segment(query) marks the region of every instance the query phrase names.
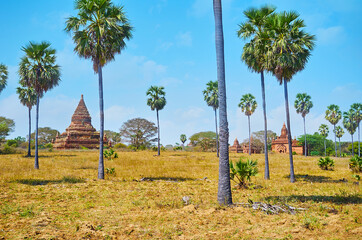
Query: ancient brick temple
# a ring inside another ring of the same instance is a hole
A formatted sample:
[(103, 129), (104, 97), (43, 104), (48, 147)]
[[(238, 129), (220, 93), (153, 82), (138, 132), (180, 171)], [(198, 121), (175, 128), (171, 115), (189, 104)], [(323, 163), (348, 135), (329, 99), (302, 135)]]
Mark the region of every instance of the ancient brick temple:
[[(282, 129), (281, 130), (281, 135), (272, 141), (272, 146), (271, 148), (273, 152), (282, 153), (289, 153), (288, 140), (288, 131), (284, 122)], [(303, 155), (303, 148), (295, 138), (293, 141), (292, 139), (292, 152), (294, 152), (300, 155)]]
[(238, 138), (235, 138), (234, 143), (232, 146), (229, 146), (229, 152), (237, 153), (241, 153), (242, 151), (242, 149), (240, 145), (238, 140), (236, 139)]
[[(259, 146), (259, 148), (256, 146), (255, 145), (253, 142), (253, 138), (252, 135), (250, 139), (251, 145), (251, 153), (253, 154), (257, 154), (261, 153), (261, 150)], [(247, 142), (243, 144), (242, 147), (243, 150), (241, 151), (244, 153), (249, 153), (249, 143)]]
[[(99, 139), (100, 135), (92, 125), (91, 122), (91, 117), (84, 102), (83, 95), (81, 95), (81, 98), (77, 107), (71, 119), (71, 123), (69, 127), (61, 135), (56, 137), (55, 141), (53, 143), (53, 147), (56, 149), (78, 149), (84, 147), (90, 149), (99, 148)], [(105, 136), (103, 137), (104, 144), (107, 144), (107, 140)]]

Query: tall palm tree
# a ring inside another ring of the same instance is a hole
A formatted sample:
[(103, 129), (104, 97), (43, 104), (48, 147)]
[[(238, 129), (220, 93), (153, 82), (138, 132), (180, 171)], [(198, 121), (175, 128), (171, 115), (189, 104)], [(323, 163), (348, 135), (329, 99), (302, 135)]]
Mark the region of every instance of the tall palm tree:
[(65, 31), (73, 33), (73, 40), (76, 45), (74, 50), (81, 58), (92, 59), (94, 72), (98, 74), (99, 95), (100, 117), (100, 131), (99, 154), (98, 175), (98, 179), (104, 179), (103, 143), (104, 127), (104, 112), (103, 89), (103, 85), (102, 68), (108, 63), (114, 59), (116, 54), (126, 47), (125, 39), (129, 40), (132, 36), (131, 32), (132, 28), (129, 23), (122, 6), (116, 6), (109, 0), (75, 0), (75, 9), (79, 11), (76, 17), (69, 17), (66, 22), (66, 26)]
[(251, 94), (246, 94), (244, 95), (243, 95), (238, 106), (240, 107), (242, 112), (244, 112), (247, 117), (248, 117), (249, 135), (249, 155), (251, 155), (251, 134), (250, 121), (250, 117), (255, 111), (257, 107), (257, 103), (254, 96)]
[(247, 22), (239, 24), (239, 29), (237, 33), (240, 38), (246, 40), (252, 38), (250, 42), (244, 45), (241, 59), (245, 62), (250, 70), (254, 72), (260, 73), (261, 79), (261, 85), (263, 106), (264, 124), (264, 144), (265, 164), (265, 168), (264, 179), (270, 179), (269, 166), (268, 156), (267, 135), (267, 125), (266, 108), (265, 93), (264, 72), (267, 68), (268, 54), (270, 47), (270, 41), (268, 35), (265, 31), (265, 22), (268, 16), (275, 11), (274, 7), (265, 6), (259, 9), (252, 8), (248, 10), (244, 11), (244, 15), (248, 18)]
[(358, 131), (358, 154), (359, 158), (361, 156), (360, 151), (360, 123), (362, 119), (362, 104), (360, 103), (355, 103), (351, 105), (351, 109), (355, 112), (355, 118), (357, 123)]
[(324, 137), (324, 141), (325, 155), (326, 157), (326, 137), (327, 137), (329, 133), (329, 129), (327, 125), (325, 124), (321, 124), (319, 128), (320, 135)]
[(340, 158), (341, 156), (341, 149), (340, 138), (344, 135), (344, 131), (342, 127), (338, 126), (333, 130), (336, 136), (339, 140), (339, 144)]
[(276, 14), (272, 14), (267, 20), (265, 25), (268, 30), (268, 34), (272, 42), (271, 45), (271, 50), (268, 54), (270, 61), (268, 61), (268, 70), (276, 77), (280, 84), (284, 84), (284, 93), (288, 134), (289, 155), (290, 163), (290, 181), (295, 182), (294, 168), (292, 150), (292, 140), (291, 136), (292, 134), (290, 120), (287, 83), (291, 81), (292, 77), (298, 72), (303, 70), (311, 54), (311, 50), (313, 49), (315, 36), (305, 33), (303, 29), (305, 26), (303, 19), (299, 19), (299, 15), (295, 12), (284, 12)]
[(229, 133), (227, 117), (226, 89), (225, 80), (224, 46), (223, 28), (222, 15), (222, 9), (221, 0), (213, 0), (213, 5), (215, 24), (215, 45), (216, 51), (217, 73), (219, 96), (219, 141), (220, 145), (219, 160), (219, 169), (218, 192), (217, 197), (219, 204), (225, 204), (229, 205), (232, 204), (232, 198), (230, 180), (229, 153), (228, 145)]
[(183, 148), (184, 146), (184, 144), (187, 140), (187, 138), (185, 134), (181, 134), (180, 136), (180, 140), (182, 143)]
[(151, 86), (148, 90), (146, 94), (146, 95), (150, 97), (147, 100), (147, 105), (150, 106), (152, 111), (155, 110), (156, 110), (157, 118), (158, 138), (158, 157), (160, 154), (160, 135), (159, 116), (159, 110), (162, 110), (166, 104), (165, 94), (164, 89), (164, 87)]
[(206, 90), (203, 91), (204, 99), (206, 101), (207, 105), (213, 108), (215, 115), (216, 137), (216, 141), (217, 157), (219, 157), (219, 140), (218, 136), (217, 117), (217, 110), (219, 106), (218, 95), (218, 82), (216, 81), (210, 81), (206, 84), (207, 86)]
[[(339, 111), (339, 106), (333, 104), (327, 107), (325, 119), (330, 122), (333, 126), (334, 127), (333, 132), (335, 133), (336, 124), (338, 123), (342, 116), (342, 114), (340, 110)], [(335, 135), (335, 155), (337, 158), (337, 150), (336, 137), (336, 133)]]
[(27, 46), (22, 48), (25, 54), (25, 56), (21, 58), (21, 63), (20, 61), (19, 68), (20, 84), (29, 88), (33, 88), (36, 93), (37, 97), (36, 104), (36, 119), (35, 154), (35, 163), (34, 165), (35, 169), (39, 169), (38, 152), (38, 133), (39, 111), (39, 103), (40, 99), (46, 92), (59, 84), (60, 80), (60, 67), (56, 63), (56, 50), (51, 48), (51, 44), (47, 42), (36, 43), (30, 42)]
[(355, 113), (351, 108), (348, 112), (344, 112), (343, 115), (343, 125), (351, 135), (352, 145), (352, 156), (354, 156), (354, 149), (353, 134), (354, 134), (356, 130), (358, 125), (356, 120)]
[(7, 84), (8, 74), (7, 66), (3, 64), (0, 64), (0, 94), (4, 88), (5, 88)]
[(304, 142), (305, 147), (304, 152), (305, 150), (305, 156), (307, 156), (307, 146), (306, 131), (305, 118), (308, 113), (313, 106), (313, 104), (309, 95), (305, 93), (299, 93), (296, 95), (296, 99), (294, 103), (294, 107), (296, 108), (296, 112), (302, 115), (304, 126), (304, 132), (305, 144)]
[(34, 89), (33, 88), (25, 87), (27, 88), (18, 87), (17, 90), (17, 94), (19, 95), (19, 99), (22, 105), (26, 106), (28, 109), (28, 119), (29, 125), (28, 144), (28, 150), (27, 157), (31, 157), (31, 110), (34, 105), (36, 105), (37, 99), (37, 95)]

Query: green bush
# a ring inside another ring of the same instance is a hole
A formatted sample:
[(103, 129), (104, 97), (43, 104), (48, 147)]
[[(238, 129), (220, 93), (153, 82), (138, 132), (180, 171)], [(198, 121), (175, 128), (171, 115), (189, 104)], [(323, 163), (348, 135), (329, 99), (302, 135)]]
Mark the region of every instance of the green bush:
[(122, 143), (118, 143), (114, 145), (114, 148), (117, 149), (123, 148), (127, 148), (127, 145), (126, 145)]
[(183, 147), (181, 146), (177, 146), (173, 148), (174, 151), (181, 150), (183, 150)]
[(292, 155), (296, 155), (298, 154), (294, 151), (293, 150)]
[(311, 151), (310, 154), (312, 156), (319, 156), (320, 154), (320, 152), (318, 151)]
[(115, 168), (106, 168), (106, 174), (112, 175), (115, 174)]
[(256, 176), (258, 172), (257, 165), (257, 161), (255, 161), (248, 159), (245, 163), (240, 157), (240, 160), (235, 163), (235, 166), (231, 160), (230, 163), (230, 179), (237, 183), (239, 187), (247, 187), (247, 182), (250, 182), (252, 176)]
[(354, 172), (362, 172), (362, 158), (357, 156), (353, 156), (355, 157), (350, 158), (349, 163), (349, 168)]
[(7, 140), (6, 142), (6, 146), (7, 145), (11, 147), (16, 147), (14, 148), (18, 147), (18, 142), (15, 140)]
[(318, 161), (318, 166), (323, 170), (332, 170), (334, 166), (334, 160), (328, 157), (324, 157), (326, 158), (320, 158)]
[(108, 150), (104, 150), (103, 154), (105, 158), (109, 160), (114, 160), (112, 159), (118, 158), (118, 154), (111, 148)]
[(0, 154), (14, 154), (16, 153), (16, 149), (13, 147), (6, 144), (5, 143), (2, 149), (0, 149)]

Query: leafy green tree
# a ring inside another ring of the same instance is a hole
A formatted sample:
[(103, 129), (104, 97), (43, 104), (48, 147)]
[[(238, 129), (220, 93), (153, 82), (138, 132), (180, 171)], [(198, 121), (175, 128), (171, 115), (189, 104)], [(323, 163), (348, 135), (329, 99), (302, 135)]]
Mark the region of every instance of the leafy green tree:
[(8, 74), (7, 66), (3, 64), (0, 64), (0, 94), (4, 88), (5, 88), (7, 84)]
[(15, 124), (14, 120), (3, 117), (0, 116), (0, 141), (4, 140), (6, 136), (7, 136), (12, 132), (15, 130)]
[[(264, 139), (265, 131), (263, 130), (259, 130), (261, 131), (253, 132), (252, 134), (253, 140), (261, 140), (259, 141), (263, 143), (264, 150), (265, 148), (265, 143)], [(272, 140), (274, 140), (277, 136), (278, 135), (274, 132), (270, 130), (268, 130), (267, 133), (267, 142), (266, 140), (268, 150), (271, 150), (271, 146)]]
[(38, 134), (39, 112), (39, 101), (42, 96), (49, 90), (53, 88), (59, 84), (60, 80), (60, 67), (56, 63), (56, 50), (51, 48), (51, 44), (46, 42), (36, 43), (30, 42), (27, 46), (22, 48), (25, 54), (25, 56), (21, 58), (21, 61), (19, 67), (20, 84), (29, 88), (33, 88), (37, 95), (36, 108), (36, 126), (35, 133), (36, 131), (35, 142), (35, 159), (34, 168), (39, 170), (38, 151)]
[(186, 142), (187, 138), (185, 134), (181, 134), (180, 137), (180, 142), (181, 140), (183, 147), (185, 142)]
[(221, 0), (213, 0), (213, 5), (215, 24), (215, 45), (216, 53), (217, 73), (219, 96), (219, 142), (220, 146), (219, 153), (219, 169), (218, 192), (217, 197), (219, 204), (224, 205), (228, 205), (232, 204), (232, 198), (230, 180), (229, 155), (229, 143), (228, 145), (229, 133), (227, 115), (226, 91), (225, 78), (224, 48), (223, 26), (222, 19), (222, 9)]
[(320, 135), (324, 137), (324, 141), (325, 153), (325, 157), (326, 155), (326, 137), (328, 136), (329, 132), (328, 126), (325, 124), (321, 124), (319, 128), (319, 131)]
[(147, 100), (147, 105), (150, 106), (152, 111), (156, 110), (157, 118), (158, 140), (158, 157), (160, 154), (160, 135), (159, 116), (159, 110), (162, 110), (166, 104), (165, 94), (164, 89), (164, 87), (151, 86), (148, 90), (146, 94), (146, 95), (150, 97)]
[(305, 93), (299, 93), (296, 95), (296, 99), (294, 103), (294, 107), (296, 108), (296, 112), (302, 115), (304, 126), (304, 135), (305, 137), (304, 142), (305, 150), (304, 148), (305, 154), (305, 156), (307, 156), (307, 152), (306, 131), (305, 118), (308, 113), (313, 106), (313, 104), (309, 95)]
[(251, 143), (250, 139), (251, 135), (250, 121), (250, 117), (255, 111), (257, 107), (257, 103), (254, 96), (251, 94), (246, 94), (244, 95), (243, 95), (238, 106), (240, 107), (242, 112), (248, 117), (249, 135), (249, 155), (251, 155)]
[(36, 105), (37, 97), (37, 95), (34, 89), (32, 88), (17, 87), (17, 93), (20, 101), (22, 105), (26, 106), (28, 109), (28, 121), (29, 125), (28, 144), (28, 150), (27, 157), (31, 157), (31, 111), (33, 106)]
[(215, 146), (216, 141), (214, 141), (216, 138), (216, 133), (211, 131), (206, 131), (208, 132), (201, 132), (193, 134), (189, 139), (192, 146), (200, 146), (203, 141), (206, 142), (214, 142), (213, 146)]
[(354, 149), (353, 138), (353, 134), (354, 134), (356, 130), (358, 125), (356, 120), (355, 113), (352, 108), (348, 112), (344, 112), (343, 115), (343, 125), (351, 135), (352, 143), (352, 156), (354, 156)]
[(206, 90), (203, 91), (204, 99), (206, 101), (207, 105), (213, 108), (215, 115), (216, 137), (216, 143), (217, 157), (219, 157), (218, 135), (217, 118), (217, 110), (219, 106), (218, 95), (218, 82), (216, 81), (210, 81), (206, 84), (207, 86)]
[(264, 179), (270, 179), (269, 166), (268, 155), (267, 132), (267, 124), (266, 107), (265, 94), (264, 71), (267, 70), (268, 57), (268, 53), (271, 47), (271, 42), (265, 29), (265, 23), (267, 18), (275, 11), (274, 7), (265, 6), (258, 9), (252, 8), (243, 12), (247, 18), (247, 22), (239, 24), (239, 29), (237, 33), (240, 38), (246, 40), (251, 38), (250, 42), (246, 43), (243, 48), (243, 51), (241, 59), (245, 62), (249, 69), (254, 72), (260, 73), (261, 77), (261, 85), (263, 106), (264, 124), (264, 142), (265, 164), (265, 168)]
[(121, 142), (121, 137), (120, 133), (109, 130), (105, 130), (104, 132), (108, 140), (111, 140), (113, 144), (116, 144)]
[(156, 141), (158, 139), (155, 136), (157, 132), (157, 128), (154, 123), (147, 120), (143, 118), (136, 118), (128, 120), (124, 123), (120, 129), (120, 133), (124, 140), (130, 144), (137, 149), (146, 148), (151, 147), (152, 143)]
[(74, 50), (81, 58), (92, 59), (94, 72), (98, 74), (99, 94), (100, 116), (100, 135), (99, 154), (98, 179), (104, 179), (103, 143), (104, 127), (104, 110), (102, 69), (106, 64), (114, 60), (116, 54), (120, 53), (126, 46), (125, 40), (129, 40), (132, 36), (132, 30), (122, 6), (116, 6), (109, 0), (75, 0), (75, 8), (78, 12), (76, 17), (69, 17), (66, 22), (66, 26), (65, 31), (73, 33), (73, 40), (76, 45)]
[(342, 157), (341, 152), (341, 145), (340, 138), (344, 135), (344, 131), (342, 127), (338, 126), (333, 130), (335, 134), (335, 135), (339, 140), (339, 147), (340, 153), (340, 157)]
[(267, 20), (265, 26), (268, 31), (268, 34), (272, 42), (270, 51), (268, 54), (270, 57), (268, 65), (268, 70), (276, 77), (280, 84), (284, 84), (284, 91), (288, 137), (289, 150), (290, 168), (290, 181), (295, 182), (292, 148), (292, 134), (290, 121), (287, 83), (291, 81), (293, 76), (304, 69), (314, 46), (315, 37), (305, 32), (303, 29), (305, 25), (303, 20), (299, 18), (299, 14), (292, 11), (290, 12), (283, 12), (271, 15)]
[[(339, 106), (333, 104), (327, 107), (325, 119), (330, 122), (333, 126), (334, 127), (333, 132), (335, 132), (336, 125), (339, 121), (341, 119), (342, 115), (341, 111), (339, 110)], [(335, 155), (337, 158), (337, 150), (336, 137), (336, 133), (335, 135)]]
[[(310, 134), (306, 134), (307, 142), (308, 145), (307, 146), (308, 155), (324, 155), (325, 149), (324, 144), (325, 138), (317, 132), (312, 135)], [(326, 143), (327, 153), (328, 154), (331, 152), (328, 150), (332, 150), (334, 144), (333, 143), (331, 140), (326, 139)], [(304, 141), (305, 137), (304, 135), (300, 135), (297, 140), (301, 142), (304, 147)]]
[(351, 109), (355, 112), (355, 118), (357, 123), (358, 131), (358, 155), (360, 158), (361, 154), (360, 148), (361, 150), (360, 143), (360, 123), (362, 119), (362, 104), (360, 103), (355, 103), (351, 105)]
[[(45, 146), (46, 144), (53, 143), (51, 142), (57, 138), (55, 137), (61, 133), (57, 130), (53, 129), (49, 127), (40, 127), (38, 130), (38, 139), (39, 145)], [(31, 136), (31, 138), (35, 138), (34, 137), (36, 133), (32, 133)]]

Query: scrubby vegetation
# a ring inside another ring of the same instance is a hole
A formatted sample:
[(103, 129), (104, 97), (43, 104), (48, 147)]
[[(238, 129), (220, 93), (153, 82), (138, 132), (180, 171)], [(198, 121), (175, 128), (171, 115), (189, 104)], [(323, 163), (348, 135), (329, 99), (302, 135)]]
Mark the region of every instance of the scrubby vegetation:
[(318, 166), (323, 170), (333, 170), (334, 166), (334, 160), (329, 157), (321, 158), (323, 157), (319, 158), (318, 162)]

